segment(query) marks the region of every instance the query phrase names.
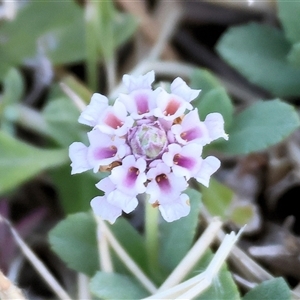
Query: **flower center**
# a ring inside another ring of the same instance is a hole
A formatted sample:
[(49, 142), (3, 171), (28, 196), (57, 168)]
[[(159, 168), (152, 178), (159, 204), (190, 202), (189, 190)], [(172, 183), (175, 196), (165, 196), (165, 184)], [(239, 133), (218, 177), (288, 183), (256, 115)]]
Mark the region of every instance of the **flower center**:
[(167, 136), (165, 131), (157, 121), (156, 122), (145, 124), (139, 125), (131, 130), (128, 136), (128, 140), (131, 148), (134, 155), (138, 157), (143, 157), (148, 160), (154, 159), (161, 155), (165, 149), (167, 145)]

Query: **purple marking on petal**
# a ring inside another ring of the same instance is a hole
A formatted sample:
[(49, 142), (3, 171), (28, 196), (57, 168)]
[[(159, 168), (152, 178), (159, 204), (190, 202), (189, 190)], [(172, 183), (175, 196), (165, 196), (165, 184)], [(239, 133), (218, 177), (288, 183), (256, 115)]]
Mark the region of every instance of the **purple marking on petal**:
[(183, 167), (187, 169), (191, 169), (195, 166), (196, 162), (195, 160), (189, 157), (186, 157), (179, 154), (176, 154), (173, 159), (175, 165), (177, 165)]
[(139, 115), (149, 112), (148, 101), (148, 96), (144, 94), (138, 94), (135, 98), (136, 103), (137, 107), (137, 111)]
[(180, 106), (181, 102), (176, 99), (170, 99), (167, 106), (166, 107), (164, 112), (167, 116), (172, 115), (174, 115)]
[(108, 147), (95, 149), (94, 153), (94, 158), (98, 160), (103, 159), (110, 158), (115, 156), (117, 152), (117, 148), (115, 146), (112, 146)]
[(161, 190), (165, 193), (171, 192), (171, 186), (167, 176), (165, 174), (161, 174), (157, 176), (156, 177), (155, 179)]
[(122, 126), (123, 124), (123, 122), (117, 118), (114, 114), (110, 113), (106, 116), (104, 123), (113, 128), (116, 129)]
[(128, 170), (127, 174), (125, 178), (125, 184), (128, 188), (133, 187), (139, 174), (139, 169), (138, 169), (134, 167), (130, 167)]
[(194, 140), (195, 139), (200, 138), (204, 135), (203, 134), (202, 130), (198, 127), (195, 127), (193, 128), (181, 133), (180, 136), (183, 140), (188, 141)]

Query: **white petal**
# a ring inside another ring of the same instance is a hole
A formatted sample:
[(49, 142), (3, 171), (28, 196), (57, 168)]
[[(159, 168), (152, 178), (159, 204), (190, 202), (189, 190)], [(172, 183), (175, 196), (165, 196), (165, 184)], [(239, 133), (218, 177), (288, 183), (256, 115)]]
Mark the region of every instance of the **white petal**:
[(225, 139), (226, 140), (228, 140), (228, 135), (225, 133), (224, 128), (224, 121), (223, 116), (219, 113), (211, 113), (207, 115), (204, 122), (208, 130), (210, 138), (213, 140), (215, 140), (221, 137)]
[(83, 143), (77, 142), (75, 142), (70, 145), (69, 150), (69, 156), (72, 162), (71, 165), (72, 169), (71, 174), (74, 174), (81, 173), (88, 170), (92, 169), (92, 167), (89, 163), (87, 159), (87, 155), (88, 149)]
[(136, 197), (126, 195), (120, 191), (118, 190), (116, 190), (114, 191), (108, 195), (108, 201), (112, 204), (116, 206), (121, 208), (125, 213), (129, 213), (133, 211), (137, 206), (138, 205), (138, 201)]
[(179, 198), (174, 201), (167, 203), (159, 205), (159, 209), (161, 213), (163, 218), (168, 222), (172, 222), (188, 215), (190, 211), (190, 207), (189, 200), (188, 196), (185, 194), (181, 194)]
[(140, 89), (151, 89), (151, 85), (154, 81), (154, 77), (155, 77), (154, 71), (151, 71), (144, 75), (142, 75), (137, 77), (125, 74), (122, 79), (124, 84), (126, 87), (129, 93), (135, 90)]
[(118, 207), (113, 205), (108, 202), (106, 196), (99, 196), (92, 199), (90, 204), (95, 214), (99, 216), (104, 220), (106, 220), (110, 222), (110, 223), (114, 223), (118, 217), (122, 214), (122, 210)]
[(201, 90), (191, 89), (181, 78), (177, 77), (172, 83), (171, 85), (171, 89), (172, 93), (177, 95), (189, 102), (196, 98), (199, 94)]
[(196, 180), (201, 183), (205, 186), (207, 187), (209, 186), (209, 182), (211, 175), (217, 171), (219, 169), (220, 165), (220, 160), (217, 158), (213, 156), (206, 157), (203, 161), (199, 171), (195, 176)]
[(108, 106), (108, 99), (104, 96), (100, 94), (96, 93), (92, 96), (90, 104), (86, 107), (86, 108), (81, 114), (79, 117), (78, 122), (89, 126), (94, 127), (98, 123), (100, 116), (103, 112)]
[(112, 192), (116, 188), (114, 183), (113, 183), (109, 177), (106, 177), (104, 178), (96, 184), (96, 187), (101, 190), (105, 193), (107, 194)]

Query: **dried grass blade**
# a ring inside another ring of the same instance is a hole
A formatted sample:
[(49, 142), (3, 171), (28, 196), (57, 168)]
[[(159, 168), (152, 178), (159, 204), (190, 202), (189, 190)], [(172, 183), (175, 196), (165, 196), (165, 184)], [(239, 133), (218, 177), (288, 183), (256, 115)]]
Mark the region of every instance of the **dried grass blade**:
[(127, 253), (124, 249), (119, 243), (105, 223), (105, 222), (98, 217), (96, 217), (97, 222), (101, 224), (102, 230), (111, 246), (122, 261), (124, 264), (131, 272), (142, 285), (151, 293), (155, 293), (157, 289), (150, 279), (149, 279)]
[(9, 228), (16, 242), (24, 255), (32, 265), (34, 268), (41, 276), (45, 281), (46, 283), (52, 290), (57, 296), (60, 299), (66, 300), (67, 299), (71, 299), (71, 298), (54, 277), (43, 263), (27, 245), (19, 235), (7, 219), (3, 218), (0, 214), (0, 223), (2, 222), (8, 225)]

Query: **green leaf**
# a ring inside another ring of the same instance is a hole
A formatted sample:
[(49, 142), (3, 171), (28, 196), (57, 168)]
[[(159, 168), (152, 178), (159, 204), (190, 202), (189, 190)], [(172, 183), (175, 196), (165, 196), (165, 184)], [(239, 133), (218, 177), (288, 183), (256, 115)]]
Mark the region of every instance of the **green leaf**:
[[(69, 164), (55, 169), (51, 170), (50, 174), (57, 190), (60, 202), (63, 208), (65, 213), (68, 214), (85, 211), (90, 209), (90, 200), (96, 196), (101, 195), (101, 191), (98, 190), (94, 185), (100, 180), (100, 176), (97, 176), (91, 172), (87, 172), (79, 174), (71, 175), (71, 169)], [(105, 174), (100, 173), (101, 176)]]
[(233, 106), (231, 100), (227, 94), (224, 88), (220, 87), (211, 90), (204, 95), (199, 102), (198, 106), (200, 118), (202, 120), (206, 119), (205, 118), (209, 113), (218, 112), (223, 116), (225, 123), (225, 128), (229, 128), (232, 122), (233, 112)]
[(292, 299), (290, 290), (288, 286), (285, 282), (283, 278), (276, 278), (264, 282), (260, 284), (247, 293), (243, 298), (243, 300), (255, 300), (259, 299), (264, 300), (288, 300)]
[(1, 194), (14, 188), (38, 174), (46, 169), (56, 167), (63, 164), (68, 160), (66, 149), (58, 150), (44, 150), (31, 146), (12, 137), (0, 131), (0, 192)]
[(262, 150), (281, 141), (299, 127), (299, 117), (293, 106), (292, 106), (277, 99), (276, 100), (264, 101), (266, 102), (260, 101), (251, 106), (240, 113), (234, 118), (232, 125), (229, 131), (229, 141), (218, 143), (218, 149), (221, 151), (232, 154), (246, 154), (248, 153)]
[(49, 236), (49, 240), (52, 248), (65, 263), (71, 268), (79, 272), (84, 273), (92, 277), (99, 268), (98, 249), (96, 235), (96, 224), (91, 214), (89, 213), (77, 213), (69, 216), (50, 231)]
[(96, 23), (96, 36), (98, 40), (98, 45), (102, 55), (103, 55), (104, 59), (109, 61), (113, 56), (115, 48), (116, 48), (128, 40), (137, 28), (138, 23), (133, 16), (128, 14), (120, 13), (115, 9), (113, 1), (109, 0), (110, 1), (101, 1), (94, 5), (97, 5), (97, 11), (98, 11)]
[(7, 105), (8, 104), (14, 104), (19, 102), (23, 94), (24, 90), (24, 84), (23, 79), (20, 73), (17, 69), (13, 68), (11, 68), (5, 77), (3, 82), (4, 86), (4, 93), (2, 96), (2, 103)]
[(246, 224), (249, 224), (255, 216), (255, 210), (254, 206), (250, 203), (246, 205), (246, 204), (240, 205), (242, 204), (236, 203), (233, 209), (228, 217), (230, 220), (239, 226), (242, 226)]
[[(2, 51), (7, 59), (10, 63), (19, 64), (23, 62), (25, 58), (34, 57), (37, 53), (37, 40), (44, 50), (52, 52), (58, 57), (57, 49), (63, 49), (63, 53), (60, 51), (58, 52), (70, 62), (70, 57), (74, 57), (74, 51), (77, 57), (78, 48), (67, 48), (73, 45), (82, 49), (79, 44), (83, 39), (83, 35), (80, 37), (84, 30), (78, 30), (78, 22), (82, 21), (83, 27), (83, 10), (73, 1), (35, 1), (25, 4), (23, 9), (19, 11), (17, 18), (13, 21), (2, 24), (0, 34), (6, 39), (2, 46)], [(32, 22), (32, 16), (34, 16), (34, 22)], [(75, 29), (76, 28), (76, 35), (74, 38)], [(58, 62), (62, 62), (61, 57)], [(71, 44), (70, 40), (74, 41)], [(64, 42), (66, 46), (63, 46)], [(66, 51), (68, 51), (68, 57)], [(43, 38), (39, 40), (42, 36)]]
[(86, 2), (85, 11), (86, 9), (85, 16), (86, 14), (85, 23), (85, 39), (86, 57), (87, 75), (87, 79), (90, 89), (96, 90), (98, 85), (98, 64), (99, 56), (103, 57), (103, 53), (100, 53), (99, 45), (99, 41), (102, 37), (98, 30), (101, 30), (100, 25), (99, 11), (101, 2), (91, 2)]
[(119, 46), (123, 44), (125, 42), (133, 35), (136, 30), (138, 25), (138, 21), (131, 15), (130, 14), (118, 13), (114, 24), (113, 30), (115, 37), (116, 45), (114, 46)]
[(201, 194), (197, 191), (193, 189), (189, 188), (186, 192), (190, 199), (191, 210), (189, 215), (174, 222), (170, 223), (165, 222), (165, 221), (160, 224), (160, 252), (160, 264), (170, 271), (174, 269), (183, 258), (191, 247), (196, 231), (200, 209), (201, 198)]
[(114, 6), (113, 1), (109, 0), (110, 1), (102, 1), (88, 2), (86, 6), (86, 21), (85, 25), (86, 31), (86, 37), (85, 41), (86, 43), (87, 65), (87, 75), (90, 89), (95, 90), (99, 81), (98, 79), (97, 63), (99, 62), (99, 58), (103, 58), (106, 63), (109, 64), (114, 55), (116, 48), (125, 42), (133, 34), (137, 27), (137, 23), (132, 16), (118, 13)]
[(10, 120), (11, 114), (11, 107), (20, 101), (22, 95), (24, 90), (24, 86), (23, 79), (19, 71), (15, 68), (11, 68), (8, 72), (4, 79), (3, 84), (3, 92), (0, 103), (0, 126), (2, 130), (12, 135), (14, 134), (15, 130), (15, 124)]
[(298, 1), (287, 1), (277, 0), (278, 14), (285, 32), (287, 38), (291, 43), (295, 43), (300, 41), (300, 17), (299, 19), (300, 11), (300, 2)]
[(86, 54), (84, 42), (84, 27), (83, 14), (81, 13), (76, 20), (71, 23), (59, 28), (55, 28), (43, 35), (41, 39), (45, 46), (45, 52), (47, 56), (54, 65), (68, 64), (80, 61), (86, 58)]
[(90, 283), (90, 290), (92, 294), (102, 299), (109, 299), (113, 300), (118, 299), (141, 299), (146, 297), (149, 295), (136, 281), (136, 280), (128, 276), (123, 275), (114, 273), (97, 272), (97, 273), (92, 279)]
[(113, 30), (113, 24), (112, 20), (115, 20), (116, 12), (112, 0), (106, 1), (100, 1), (96, 3), (98, 10), (97, 18), (97, 22), (99, 22), (99, 26), (96, 29), (98, 32), (97, 36), (99, 44), (98, 45), (104, 58), (104, 60), (109, 61), (113, 57), (114, 53), (115, 38)]
[(289, 53), (287, 58), (290, 63), (294, 66), (296, 67), (300, 67), (300, 42), (294, 44), (290, 52)]
[(80, 140), (80, 135), (82, 132), (82, 126), (78, 123), (78, 119), (80, 112), (68, 98), (59, 98), (49, 101), (47, 105), (43, 111), (43, 115), (45, 120), (47, 124), (48, 130), (51, 136), (62, 146), (69, 146), (72, 142)]
[(197, 102), (197, 100), (198, 99), (205, 96), (206, 94), (207, 93), (213, 89), (220, 87), (221, 87), (221, 84), (211, 72), (205, 69), (198, 68), (192, 73), (191, 78), (190, 86), (195, 89), (201, 89), (201, 91), (198, 98), (193, 101), (193, 105), (195, 105), (195, 101)]
[(206, 208), (207, 208), (211, 215), (215, 216), (219, 216), (224, 220), (226, 220), (228, 215), (228, 211), (233, 199), (234, 194), (232, 190), (226, 186), (222, 184), (213, 178), (211, 178), (210, 183), (208, 188), (204, 187), (202, 187), (202, 200)]
[[(2, 80), (6, 75), (9, 71), (10, 69), (14, 67), (14, 65), (10, 60), (7, 53), (6, 53), (2, 47), (0, 47), (0, 55), (1, 59), (0, 70), (0, 80)], [(1, 35), (1, 29), (0, 31), (0, 37)]]
[[(219, 272), (215, 277), (212, 282), (210, 287), (203, 293), (194, 299), (201, 300), (210, 300), (214, 299), (223, 300), (240, 300), (240, 295), (238, 289), (233, 279), (230, 270), (229, 272), (225, 263)], [(213, 258), (213, 253), (208, 249), (205, 254), (191, 274), (191, 275), (195, 276), (195, 272), (199, 273), (204, 271)]]
[(283, 32), (269, 26), (252, 23), (247, 25), (232, 27), (224, 33), (217, 45), (216, 50), (230, 65), (236, 69), (251, 82), (269, 91), (277, 96), (295, 96), (300, 95), (300, 68), (295, 68), (288, 63), (286, 57), (290, 49), (290, 44), (285, 38)]
[[(233, 279), (232, 278), (231, 272), (227, 270), (221, 269), (217, 277), (213, 280), (212, 284), (203, 294), (196, 298), (198, 300), (210, 300), (214, 299), (223, 300), (237, 300), (241, 299), (240, 296), (238, 289)], [(260, 299), (261, 300), (263, 299), (261, 298), (257, 298), (256, 300)]]
[(236, 225), (241, 226), (245, 225), (246, 223), (250, 223), (255, 215), (254, 206), (250, 204), (240, 203), (234, 201), (234, 192), (230, 188), (211, 177), (209, 187), (207, 188), (203, 186), (201, 190), (202, 190), (202, 200), (204, 205), (211, 215), (221, 217), (224, 222), (229, 220), (235, 223)]

